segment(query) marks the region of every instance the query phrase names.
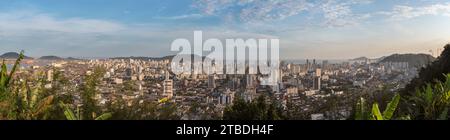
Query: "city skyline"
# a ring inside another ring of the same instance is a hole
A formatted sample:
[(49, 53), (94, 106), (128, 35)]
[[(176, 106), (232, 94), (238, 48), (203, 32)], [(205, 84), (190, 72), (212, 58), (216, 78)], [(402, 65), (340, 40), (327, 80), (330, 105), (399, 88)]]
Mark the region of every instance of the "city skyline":
[(34, 57), (53, 55), (65, 57), (101, 57), (141, 56), (158, 57), (172, 55), (177, 52), (170, 52), (170, 45), (173, 40), (180, 38), (192, 39), (194, 30), (203, 30), (206, 39), (211, 38), (276, 38), (280, 39), (281, 53), (282, 59), (349, 59), (364, 56), (371, 58), (375, 58), (396, 53), (424, 53), (441, 48), (450, 41), (450, 29), (445, 27), (450, 24), (450, 1), (446, 0), (415, 1), (361, 0), (352, 0), (348, 1), (338, 0), (312, 1), (305, 0), (267, 1), (239, 0), (228, 0), (162, 1), (158, 0), (133, 2), (116, 0), (110, 1), (99, 0), (93, 1), (82, 0), (72, 1), (64, 0), (60, 1), (44, 0), (39, 1), (21, 0), (5, 0), (0, 3), (0, 53), (26, 51), (27, 55)]

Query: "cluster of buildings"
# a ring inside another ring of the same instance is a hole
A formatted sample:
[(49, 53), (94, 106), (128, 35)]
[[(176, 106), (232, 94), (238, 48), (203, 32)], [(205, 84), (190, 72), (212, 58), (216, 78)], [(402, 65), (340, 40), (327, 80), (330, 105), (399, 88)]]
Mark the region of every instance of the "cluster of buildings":
[[(305, 64), (287, 64), (283, 69), (283, 84), (286, 85), (284, 93), (285, 97), (283, 102), (289, 102), (293, 104), (302, 112), (310, 112), (311, 119), (345, 119), (349, 117), (352, 107), (354, 99), (359, 97), (366, 93), (380, 90), (385, 88), (389, 92), (394, 92), (403, 87), (418, 74), (418, 68), (409, 66), (408, 62), (392, 62), (380, 63), (376, 61), (350, 61), (339, 63), (330, 64), (328, 61), (324, 61), (319, 64), (315, 60), (311, 61), (307, 60)], [(332, 109), (329, 105), (335, 105)]]
[[(359, 95), (362, 91), (375, 90), (388, 84), (396, 85), (389, 90), (396, 91), (417, 75), (417, 68), (411, 67), (406, 63), (401, 63), (353, 62), (331, 63), (327, 61), (318, 62), (308, 60), (303, 64), (290, 63), (280, 65), (282, 80), (275, 86), (269, 86), (261, 85), (259, 79), (261, 75), (255, 74), (228, 75), (224, 74), (214, 74), (210, 75), (202, 74), (173, 74), (170, 69), (170, 59), (100, 59), (96, 60), (73, 60), (67, 61), (63, 60), (31, 63), (24, 67), (22, 72), (34, 73), (36, 71), (44, 71), (47, 81), (53, 81), (55, 71), (62, 73), (67, 77), (70, 83), (68, 89), (73, 89), (73, 91), (85, 81), (84, 77), (95, 73), (96, 68), (100, 68), (104, 71), (97, 89), (100, 93), (96, 97), (100, 105), (105, 105), (109, 102), (113, 102), (118, 98), (125, 100), (130, 105), (137, 100), (142, 100), (158, 102), (165, 99), (176, 104), (178, 113), (185, 119), (206, 119), (211, 112), (221, 114), (226, 106), (232, 105), (235, 98), (241, 98), (249, 102), (263, 95), (274, 97), (275, 101), (271, 101), (287, 111), (292, 110), (291, 106), (295, 106), (297, 111), (310, 113), (310, 119), (345, 119), (350, 114), (351, 106), (347, 105), (338, 106), (333, 112), (324, 110), (332, 97), (340, 97), (350, 99)], [(194, 112), (189, 110), (194, 105), (199, 108)], [(50, 88), (51, 84), (45, 87)]]

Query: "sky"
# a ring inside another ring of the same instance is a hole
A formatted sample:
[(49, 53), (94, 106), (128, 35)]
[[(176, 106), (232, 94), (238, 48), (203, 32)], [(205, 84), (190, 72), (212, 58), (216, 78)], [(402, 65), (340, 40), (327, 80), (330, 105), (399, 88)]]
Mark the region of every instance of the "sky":
[(280, 56), (284, 59), (348, 59), (363, 56), (374, 58), (397, 53), (427, 53), (431, 55), (430, 50), (436, 51), (450, 41), (450, 0), (0, 0), (0, 53), (25, 50), (26, 55), (36, 57), (48, 55), (55, 55), (65, 57), (104, 57), (127, 56), (146, 56), (159, 57), (178, 53), (170, 51), (170, 46), (173, 41), (180, 38), (185, 38), (193, 41), (193, 31), (203, 31), (203, 39), (216, 38), (223, 40), (240, 38), (245, 39), (255, 38), (274, 39), (280, 39)]

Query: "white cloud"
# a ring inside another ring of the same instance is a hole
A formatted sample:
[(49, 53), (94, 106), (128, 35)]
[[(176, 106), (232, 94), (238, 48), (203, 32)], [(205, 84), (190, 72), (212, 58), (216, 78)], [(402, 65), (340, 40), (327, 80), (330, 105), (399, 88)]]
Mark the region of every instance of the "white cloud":
[(352, 11), (352, 7), (351, 6), (359, 4), (367, 4), (371, 2), (372, 1), (366, 0), (356, 0), (344, 2), (342, 2), (334, 0), (328, 0), (327, 2), (323, 3), (319, 6), (322, 10), (325, 19), (324, 24), (325, 25), (331, 27), (339, 27), (359, 24), (360, 20), (365, 19), (370, 17), (370, 14), (356, 14)]
[(196, 19), (204, 17), (204, 15), (200, 14), (188, 14), (184, 15), (174, 16), (169, 17), (165, 16), (167, 17), (156, 17), (156, 19), (166, 19), (173, 20), (188, 19)]
[(194, 2), (194, 7), (197, 8), (206, 15), (223, 16), (225, 20), (229, 20), (230, 15), (236, 16), (235, 20), (245, 23), (261, 23), (282, 20), (292, 16), (298, 15), (303, 13), (308, 14), (313, 14), (316, 12), (322, 15), (325, 21), (323, 23), (327, 26), (331, 27), (338, 26), (354, 25), (360, 20), (368, 17), (368, 14), (354, 14), (351, 7), (355, 5), (368, 4), (372, 2), (372, 0), (352, 0), (348, 1), (340, 0), (323, 0), (319, 1), (313, 0), (271, 0), (267, 1), (251, 0), (198, 0)]
[(249, 0), (196, 0), (193, 7), (197, 8), (201, 11), (206, 15), (214, 15), (219, 16), (233, 14), (239, 18), (237, 19), (243, 22), (268, 21), (274, 20), (283, 19), (287, 17), (299, 14), (301, 12), (306, 10), (312, 6), (312, 4), (306, 0), (283, 0), (277, 1), (269, 0), (271, 1)]
[(299, 14), (302, 12), (307, 10), (312, 7), (312, 3), (310, 3), (305, 0), (288, 0), (284, 1), (255, 1), (249, 2), (246, 4), (251, 3), (251, 5), (241, 10), (239, 15), (241, 20), (244, 22), (253, 22), (266, 21), (281, 20), (286, 18), (292, 16)]
[(391, 19), (396, 20), (401, 20), (414, 18), (423, 16), (432, 15), (437, 16), (435, 15), (450, 16), (450, 3), (446, 3), (448, 4), (437, 4), (421, 7), (415, 7), (400, 5), (395, 6), (392, 11), (388, 12), (380, 12), (380, 14), (390, 16)]
[[(232, 6), (233, 3), (237, 1), (235, 0), (196, 0), (193, 5), (193, 7), (198, 8), (205, 14), (208, 15), (213, 15), (218, 13), (216, 12), (220, 12), (220, 11), (229, 7)], [(246, 3), (246, 1), (244, 0), (238, 0), (243, 2), (240, 4)]]

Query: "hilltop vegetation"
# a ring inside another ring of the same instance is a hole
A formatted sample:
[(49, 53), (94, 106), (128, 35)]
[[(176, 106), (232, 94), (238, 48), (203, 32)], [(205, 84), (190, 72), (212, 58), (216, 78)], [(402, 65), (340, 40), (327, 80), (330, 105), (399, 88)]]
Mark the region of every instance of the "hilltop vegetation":
[(423, 67), (436, 60), (437, 59), (431, 56), (432, 55), (424, 54), (394, 54), (389, 56), (388, 56), (381, 60), (380, 63), (397, 62), (406, 62), (411, 66), (417, 67), (419, 68)]
[(440, 56), (434, 61), (427, 66), (421, 69), (418, 75), (418, 77), (414, 78), (406, 87), (402, 92), (405, 95), (413, 95), (418, 88), (426, 86), (427, 82), (432, 84), (438, 82), (436, 81), (444, 82), (446, 79), (445, 74), (446, 74), (450, 73), (450, 44), (447, 44), (444, 50)]

